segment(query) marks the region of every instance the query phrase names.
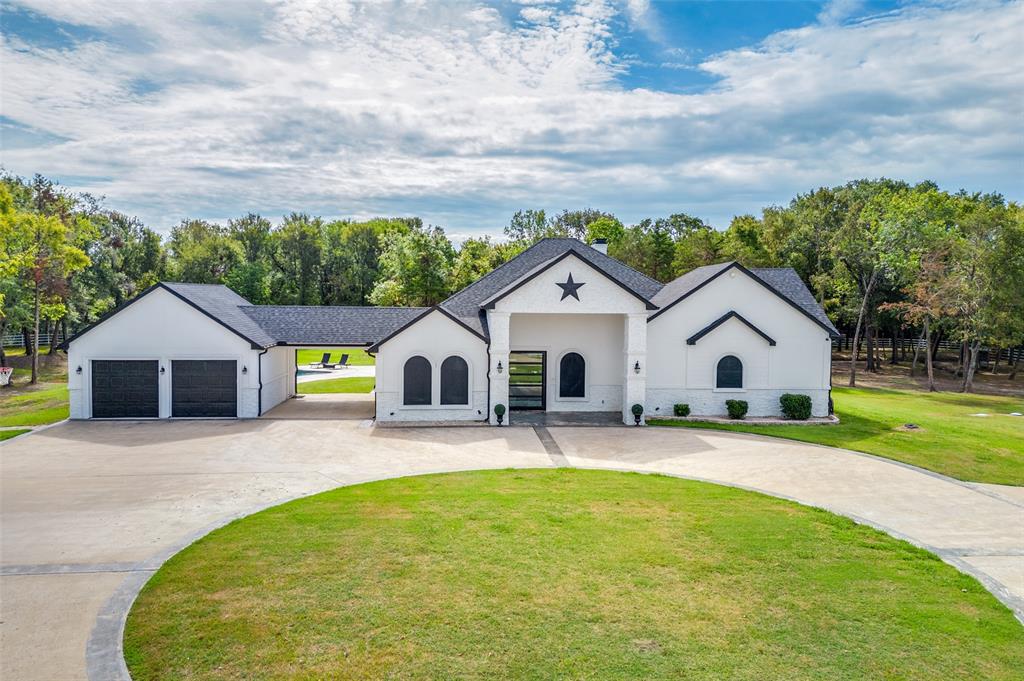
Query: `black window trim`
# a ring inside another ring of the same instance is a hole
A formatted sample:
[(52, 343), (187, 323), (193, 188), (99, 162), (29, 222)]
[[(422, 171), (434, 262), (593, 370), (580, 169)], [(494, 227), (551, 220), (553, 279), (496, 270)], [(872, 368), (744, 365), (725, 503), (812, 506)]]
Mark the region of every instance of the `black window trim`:
[[(472, 406), (472, 366), (470, 362), (466, 357), (459, 353), (453, 352), (445, 357), (438, 366), (439, 405), (444, 408), (464, 408)], [(464, 364), (466, 368), (466, 401), (449, 403), (444, 401), (444, 366), (449, 360), (455, 358), (461, 360)]]
[[(415, 353), (410, 355), (402, 362), (401, 393), (401, 408), (417, 408), (421, 409), (434, 407), (434, 362), (424, 354), (420, 353)], [(411, 404), (407, 402), (406, 369), (409, 362), (418, 358), (423, 359), (429, 368), (429, 392), (427, 403), (417, 403)]]
[[(714, 390), (738, 391), (747, 390), (744, 386), (745, 380), (745, 366), (743, 361), (739, 355), (732, 352), (728, 352), (717, 359), (714, 365)], [(735, 359), (739, 364), (739, 386), (719, 386), (719, 370), (721, 362), (731, 357)]]
[[(585, 354), (578, 350), (572, 349), (568, 349), (559, 356), (557, 365), (558, 369), (558, 399), (569, 401), (586, 401), (589, 397), (587, 374), (587, 367), (588, 363)], [(583, 363), (583, 396), (564, 396), (562, 393), (562, 366), (563, 362), (568, 356), (574, 354), (579, 356)]]

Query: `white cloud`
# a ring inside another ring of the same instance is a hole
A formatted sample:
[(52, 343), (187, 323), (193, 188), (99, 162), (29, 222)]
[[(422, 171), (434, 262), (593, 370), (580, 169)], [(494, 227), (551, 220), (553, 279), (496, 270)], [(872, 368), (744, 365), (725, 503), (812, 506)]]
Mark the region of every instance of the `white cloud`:
[[(265, 5), (233, 2), (215, 5), (22, 1), (36, 11), (67, 22), (110, 30), (110, 38), (47, 50), (9, 38), (3, 43), (3, 115), (60, 139), (4, 151), (4, 165), (14, 172), (75, 178), (71, 186), (110, 197), (110, 202), (165, 229), (187, 215), (219, 216), (256, 209), (273, 215), (297, 208), (332, 215), (415, 214), (462, 231), (499, 226), (514, 207), (591, 205), (617, 211), (627, 220), (681, 209), (718, 220), (815, 186), (862, 176), (885, 175), (971, 184), (972, 189), (1005, 189), (1019, 171), (1022, 66), (1016, 42), (1024, 27), (1020, 3), (911, 8), (851, 25), (828, 21), (773, 36), (762, 44), (714, 56), (698, 66), (722, 80), (709, 92), (685, 95), (623, 87), (619, 78), (627, 67), (615, 54), (614, 19), (629, 8), (597, 0), (555, 10), (530, 6), (519, 11), (529, 24), (507, 21), (491, 7), (413, 2), (349, 3), (284, 0)], [(135, 31), (131, 45), (118, 38), (123, 30)]]

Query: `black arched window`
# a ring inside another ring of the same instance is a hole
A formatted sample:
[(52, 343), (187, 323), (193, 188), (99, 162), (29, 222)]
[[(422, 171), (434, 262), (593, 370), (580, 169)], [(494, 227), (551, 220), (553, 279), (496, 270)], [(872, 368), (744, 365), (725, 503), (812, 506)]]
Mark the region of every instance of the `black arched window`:
[(467, 362), (460, 356), (450, 356), (443, 361), (440, 372), (440, 401), (442, 405), (469, 405), (469, 370)]
[(585, 397), (585, 360), (579, 353), (571, 352), (563, 356), (560, 362), (560, 370), (559, 397), (580, 398)]
[(729, 355), (724, 357), (719, 361), (717, 366), (716, 383), (717, 388), (743, 388), (743, 369), (741, 361), (737, 357)]
[(431, 366), (429, 361), (421, 356), (414, 356), (405, 363), (403, 372), (404, 388), (404, 397), (403, 404), (408, 405), (431, 405)]

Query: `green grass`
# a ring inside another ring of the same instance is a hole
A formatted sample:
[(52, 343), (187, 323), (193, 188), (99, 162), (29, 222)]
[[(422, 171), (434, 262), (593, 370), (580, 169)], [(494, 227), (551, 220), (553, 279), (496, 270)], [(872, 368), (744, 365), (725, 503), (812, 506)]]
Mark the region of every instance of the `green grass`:
[[(912, 464), (963, 480), (1024, 486), (1024, 417), (1008, 417), (1009, 412), (1024, 412), (1024, 398), (859, 388), (833, 388), (835, 410), (842, 423), (834, 426), (727, 424), (650, 420), (651, 424), (727, 430), (769, 435), (861, 451)], [(916, 423), (921, 429), (911, 431), (898, 429), (906, 423)], [(974, 413), (988, 413), (989, 417), (976, 417)]]
[(979, 583), (926, 552), (842, 517), (751, 492), (660, 476), (561, 469), (557, 470), (487, 471), (396, 479), (340, 489), (292, 502), (235, 522), (203, 538), (167, 562), (146, 585), (130, 612), (124, 638), (126, 661), (136, 681), (163, 679), (571, 678), (802, 679), (1019, 679), (1024, 629)]
[(298, 394), (349, 393), (369, 393), (374, 389), (375, 377), (341, 377), (343, 378), (327, 379), (298, 383)]
[(63, 384), (41, 383), (36, 386), (23, 387), (16, 390), (0, 389), (0, 426), (32, 426), (52, 423), (67, 418), (69, 411), (67, 386)]
[(20, 429), (18, 430), (0, 430), (0, 441), (4, 441), (25, 433), (30, 431), (27, 429)]
[(331, 353), (331, 361), (335, 362), (339, 362), (342, 354), (350, 355), (348, 365), (367, 365), (371, 366), (375, 364), (374, 358), (367, 354), (366, 350), (361, 348), (334, 348), (308, 349), (303, 349), (297, 350), (297, 364), (300, 369), (312, 363), (319, 363), (324, 353)]

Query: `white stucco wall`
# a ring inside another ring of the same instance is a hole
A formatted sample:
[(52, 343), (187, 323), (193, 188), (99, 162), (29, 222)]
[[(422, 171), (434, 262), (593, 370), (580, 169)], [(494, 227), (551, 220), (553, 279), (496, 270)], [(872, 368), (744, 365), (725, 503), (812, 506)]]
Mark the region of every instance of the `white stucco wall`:
[[(623, 315), (617, 314), (512, 314), (510, 324), (510, 351), (544, 351), (548, 354), (545, 379), (548, 411), (619, 411), (622, 407), (622, 390), (625, 368), (623, 349), (624, 328)], [(567, 352), (576, 352), (582, 355), (586, 363), (585, 386), (585, 398), (562, 398), (559, 394), (559, 368), (561, 359)]]
[[(156, 289), (73, 341), (68, 349), (70, 404), (70, 416), (74, 419), (91, 418), (91, 360), (157, 360), (166, 371), (159, 379), (160, 418), (168, 418), (171, 412), (172, 359), (198, 359), (237, 360), (238, 394), (239, 417), (256, 417), (258, 382), (256, 368), (256, 351), (252, 350), (249, 343), (163, 289)], [(75, 371), (79, 366), (83, 369), (81, 375)], [(250, 370), (242, 375), (243, 366)]]
[(278, 404), (294, 395), (295, 348), (290, 346), (277, 346), (269, 349), (262, 357), (262, 380), (263, 384), (262, 403), (262, 410), (264, 414)]
[[(750, 416), (775, 416), (780, 414), (779, 397), (786, 392), (808, 394), (812, 399), (812, 413), (816, 416), (826, 416), (830, 376), (830, 341), (824, 329), (740, 271), (732, 270), (704, 287), (650, 322), (648, 330), (648, 350), (647, 413), (671, 415), (674, 403), (689, 403), (692, 415), (723, 415), (727, 399), (747, 400)], [(715, 373), (718, 360), (728, 354), (736, 355), (744, 364), (744, 388), (736, 390), (715, 389)], [(738, 320), (731, 319), (691, 346), (685, 340), (733, 309), (777, 342), (774, 347)]]
[[(440, 312), (434, 311), (382, 345), (376, 355), (376, 414), (379, 421), (411, 421), (486, 420), (488, 411), (487, 378), (487, 348), (484, 341)], [(440, 405), (440, 370), (442, 362), (451, 355), (461, 356), (469, 365), (470, 405)], [(432, 365), (432, 405), (403, 405), (403, 368), (408, 359), (417, 355), (425, 357)]]

